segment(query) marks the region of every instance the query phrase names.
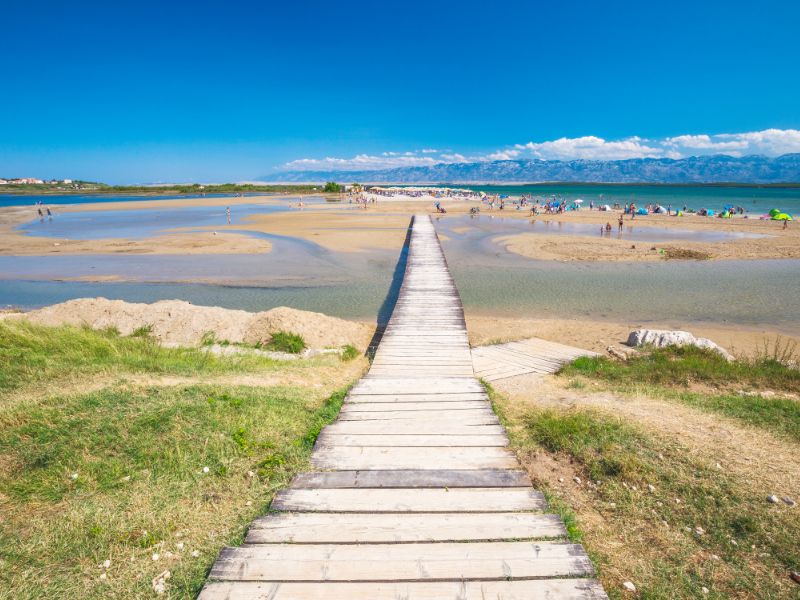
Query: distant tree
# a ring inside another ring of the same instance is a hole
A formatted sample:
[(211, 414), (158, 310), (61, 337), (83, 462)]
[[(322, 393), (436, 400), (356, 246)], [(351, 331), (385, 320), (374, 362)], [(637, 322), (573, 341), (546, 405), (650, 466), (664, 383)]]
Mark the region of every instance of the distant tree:
[(342, 191), (342, 186), (334, 181), (326, 182), (323, 191), (327, 193), (338, 193)]

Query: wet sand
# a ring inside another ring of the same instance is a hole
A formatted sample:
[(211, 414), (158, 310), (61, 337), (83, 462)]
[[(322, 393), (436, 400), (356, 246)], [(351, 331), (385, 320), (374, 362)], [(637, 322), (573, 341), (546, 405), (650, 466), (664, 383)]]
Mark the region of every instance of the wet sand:
[[(360, 252), (374, 248), (387, 249), (400, 248), (405, 238), (409, 216), (423, 211), (443, 220), (468, 213), (478, 202), (443, 201), (449, 213), (438, 216), (429, 201), (380, 201), (364, 208), (345, 202), (318, 202), (322, 197), (305, 198), (304, 208), (297, 208), (299, 197), (249, 196), (237, 198), (200, 198), (74, 205), (54, 208), (57, 213), (93, 211), (139, 210), (204, 206), (232, 206), (257, 203), (288, 206), (285, 212), (251, 215), (234, 225), (206, 228), (172, 229), (161, 235), (140, 240), (109, 239), (80, 241), (38, 237), (14, 229), (36, 218), (34, 207), (11, 207), (0, 210), (0, 254), (13, 255), (82, 254), (101, 253), (225, 254), (269, 252), (270, 241), (246, 235), (246, 231), (295, 237), (313, 242), (326, 249), (339, 252)], [(625, 220), (625, 228), (634, 227), (639, 235), (646, 238), (634, 243), (616, 238), (618, 211), (606, 212), (583, 210), (559, 215), (541, 215), (535, 218), (538, 222), (568, 223), (597, 226), (598, 235), (549, 235), (545, 233), (513, 233), (496, 236), (495, 241), (510, 252), (529, 258), (566, 261), (628, 261), (632, 262), (664, 260), (662, 249), (686, 250), (715, 259), (739, 259), (800, 258), (800, 226), (793, 222), (783, 231), (781, 223), (750, 218), (719, 219), (694, 216), (678, 217), (651, 215)], [(739, 238), (716, 242), (688, 241), (650, 243), (646, 239), (647, 228), (762, 235), (758, 238)], [(481, 206), (481, 218), (532, 220), (526, 210), (489, 210)], [(611, 236), (600, 236), (599, 229), (609, 221), (612, 225)]]

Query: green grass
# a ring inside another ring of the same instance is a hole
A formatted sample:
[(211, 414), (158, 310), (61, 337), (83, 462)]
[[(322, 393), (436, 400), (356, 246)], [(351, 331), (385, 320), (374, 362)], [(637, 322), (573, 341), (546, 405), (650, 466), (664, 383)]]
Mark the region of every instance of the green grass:
[[(705, 411), (723, 415), (749, 425), (762, 428), (795, 441), (800, 441), (800, 401), (780, 394), (797, 394), (800, 389), (800, 370), (786, 366), (772, 355), (763, 353), (757, 358), (730, 362), (713, 352), (690, 347), (660, 349), (647, 352), (623, 362), (601, 357), (582, 357), (562, 369), (559, 374), (569, 378), (568, 389), (585, 389), (585, 377), (617, 391), (639, 393), (685, 404)], [(751, 390), (772, 390), (777, 395), (769, 397), (739, 393)], [(693, 391), (692, 386), (699, 384), (711, 391)]]
[(350, 361), (355, 359), (361, 354), (357, 348), (349, 344), (344, 347), (342, 351), (341, 358), (344, 361)]
[[(659, 440), (616, 418), (599, 413), (579, 410), (562, 411), (536, 410), (526, 413), (521, 422), (522, 433), (515, 441), (522, 448), (541, 448), (557, 456), (566, 456), (582, 473), (582, 477), (601, 482), (596, 491), (597, 507), (622, 535), (643, 544), (646, 559), (630, 565), (616, 565), (630, 573), (643, 598), (680, 598), (701, 597), (699, 590), (702, 585), (712, 590), (712, 597), (749, 597), (754, 589), (762, 598), (790, 598), (797, 588), (788, 578), (788, 571), (800, 567), (800, 550), (795, 542), (800, 536), (800, 523), (788, 509), (766, 504), (764, 495), (755, 495), (741, 488), (733, 478), (693, 457), (678, 445)], [(599, 559), (604, 564), (615, 560), (601, 553)], [(705, 532), (698, 537), (694, 531), (699, 525)], [(613, 597), (619, 583), (613, 582), (612, 593)], [(589, 553), (597, 552), (589, 542)], [(712, 560), (711, 555), (720, 556), (720, 561)], [(651, 493), (648, 484), (656, 487)]]
[(266, 348), (270, 350), (295, 354), (299, 354), (307, 347), (305, 341), (302, 336), (293, 333), (282, 331), (271, 333), (271, 338)]
[[(171, 569), (170, 597), (193, 598), (221, 546), (240, 542), (246, 524), (266, 509), (275, 490), (285, 485), (296, 471), (307, 467), (307, 457), (320, 429), (337, 415), (344, 393), (337, 393), (325, 402), (309, 398), (308, 389), (284, 387), (269, 388), (198, 386), (139, 389), (110, 388), (94, 393), (52, 397), (38, 404), (5, 413), (0, 419), (0, 485), (4, 518), (0, 524), (0, 589), (10, 590), (14, 598), (76, 597), (87, 598), (138, 598), (152, 595), (150, 580), (165, 569)], [(106, 558), (112, 561), (105, 584), (99, 580), (100, 566)], [(152, 553), (174, 552), (174, 559), (151, 561)], [(192, 559), (195, 549), (202, 555)]]
[(192, 348), (164, 348), (147, 336), (144, 327), (132, 336), (122, 337), (114, 330), (99, 331), (86, 328), (66, 326), (48, 327), (31, 324), (25, 321), (7, 320), (0, 322), (0, 394), (16, 389), (23, 385), (52, 382), (60, 379), (101, 374), (117, 375), (127, 373), (191, 375), (199, 373), (214, 374), (271, 368), (276, 368), (274, 363), (262, 357), (243, 354), (239, 356), (220, 357)]
[(770, 357), (747, 360), (728, 361), (713, 351), (688, 346), (680, 348), (673, 347), (657, 349), (642, 353), (623, 362), (615, 361), (605, 357), (580, 357), (560, 372), (565, 375), (581, 375), (611, 382), (632, 385), (644, 385), (688, 386), (693, 383), (699, 383), (714, 387), (727, 388), (734, 386), (794, 392), (800, 392), (800, 370), (789, 367)]
[[(165, 570), (171, 571), (166, 598), (195, 598), (222, 546), (240, 544), (250, 521), (267, 511), (273, 494), (299, 470), (308, 468), (308, 456), (321, 429), (336, 417), (346, 392), (328, 393), (325, 387), (312, 385), (343, 365), (336, 357), (286, 364), (255, 357), (215, 357), (200, 350), (165, 350), (146, 335), (122, 337), (113, 332), (70, 327), (47, 328), (19, 322), (1, 322), (0, 331), (0, 599), (89, 598), (135, 599), (154, 596), (151, 580)], [(303, 385), (240, 386), (200, 383), (211, 376), (238, 373), (268, 374), (271, 380), (300, 373)], [(149, 385), (149, 375), (181, 374), (188, 383), (177, 385)], [(316, 376), (317, 366), (325, 367), (327, 374)]]

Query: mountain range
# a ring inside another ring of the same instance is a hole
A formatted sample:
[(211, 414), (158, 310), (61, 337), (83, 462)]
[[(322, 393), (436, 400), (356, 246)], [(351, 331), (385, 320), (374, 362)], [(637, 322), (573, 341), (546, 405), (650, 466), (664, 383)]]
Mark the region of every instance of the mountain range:
[(489, 161), (466, 163), (444, 163), (428, 166), (405, 167), (379, 170), (286, 171), (258, 178), (261, 182), (321, 182), (328, 181), (374, 183), (525, 183), (548, 182), (648, 183), (679, 184), (706, 183), (789, 183), (800, 182), (800, 152), (776, 157), (757, 155), (738, 157), (723, 155), (699, 156), (680, 159), (656, 158), (643, 158), (620, 160), (572, 160), (566, 161), (533, 159)]

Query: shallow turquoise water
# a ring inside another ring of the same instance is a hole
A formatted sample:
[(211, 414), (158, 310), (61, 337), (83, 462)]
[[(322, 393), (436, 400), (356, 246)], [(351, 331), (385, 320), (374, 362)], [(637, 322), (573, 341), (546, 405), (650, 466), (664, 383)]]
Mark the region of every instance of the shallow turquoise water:
[(673, 209), (686, 207), (697, 210), (703, 208), (720, 210), (726, 203), (744, 207), (750, 214), (757, 215), (768, 213), (770, 209), (777, 208), (790, 213), (800, 215), (800, 188), (747, 187), (727, 186), (711, 186), (595, 185), (543, 184), (535, 185), (457, 186), (483, 191), (489, 194), (504, 194), (517, 196), (523, 194), (530, 194), (538, 198), (546, 198), (555, 195), (571, 200), (582, 198), (587, 206), (591, 200), (596, 204), (635, 203), (639, 206), (658, 203), (664, 206), (671, 205)]

